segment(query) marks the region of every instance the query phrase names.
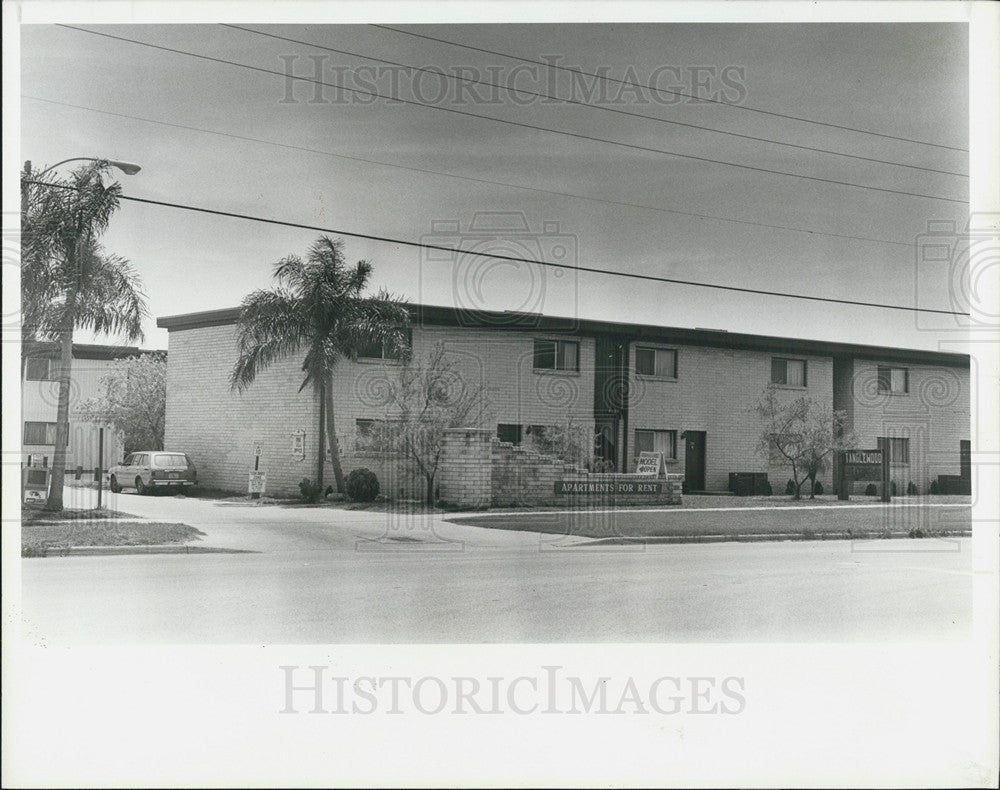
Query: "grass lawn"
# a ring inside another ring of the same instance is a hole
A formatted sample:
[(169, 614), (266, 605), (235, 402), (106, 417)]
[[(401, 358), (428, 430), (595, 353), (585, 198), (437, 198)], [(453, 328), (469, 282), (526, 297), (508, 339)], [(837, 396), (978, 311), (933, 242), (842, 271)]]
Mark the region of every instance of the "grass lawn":
[(184, 524), (139, 521), (132, 517), (110, 510), (88, 510), (68, 509), (59, 514), (47, 513), (39, 508), (24, 507), (21, 534), (21, 557), (45, 556), (52, 548), (72, 547), (141, 546), (178, 544), (193, 540), (205, 534), (199, 530)]
[[(766, 510), (759, 507), (748, 510), (670, 510), (642, 511), (631, 509), (604, 511), (547, 512), (543, 511), (450, 517), (448, 521), (477, 527), (536, 532), (579, 538), (595, 538), (610, 542), (651, 539), (701, 539), (746, 540), (762, 536), (779, 539), (849, 539), (895, 537), (938, 537), (968, 534), (971, 529), (970, 505), (965, 502), (928, 508), (918, 505), (901, 507), (804, 509), (795, 506)], [(729, 506), (737, 506), (744, 498), (727, 498)], [(697, 497), (686, 497), (684, 507)]]

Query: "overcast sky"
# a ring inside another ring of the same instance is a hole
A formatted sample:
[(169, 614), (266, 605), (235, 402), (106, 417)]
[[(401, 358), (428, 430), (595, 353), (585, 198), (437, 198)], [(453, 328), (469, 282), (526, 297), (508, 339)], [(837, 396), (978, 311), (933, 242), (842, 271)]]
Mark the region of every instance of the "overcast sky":
[[(139, 162), (142, 172), (120, 178), (128, 195), (406, 240), (464, 244), (507, 255), (559, 256), (569, 263), (680, 279), (870, 302), (962, 309), (950, 296), (948, 264), (918, 265), (915, 242), (931, 220), (966, 222), (967, 177), (868, 161), (855, 156), (968, 175), (968, 143), (968, 33), (963, 25), (438, 25), (406, 28), (433, 37), (518, 56), (513, 59), (367, 26), (246, 25), (264, 32), (349, 52), (344, 54), (216, 25), (83, 26), (92, 30), (259, 67), (321, 78), (414, 99), (415, 76), (378, 74), (379, 59), (453, 73), (460, 67), (478, 70), (483, 79), (596, 104), (619, 112), (573, 106), (477, 87), (479, 103), (452, 82), (424, 75), (416, 89), (434, 109), (343, 94), (278, 76), (54, 26), (22, 27), (22, 157), (41, 167), (72, 156), (104, 156)], [(484, 266), (382, 242), (347, 239), (348, 257), (375, 263), (374, 283), (410, 300), (645, 323), (937, 349), (941, 321), (898, 311), (845, 306), (515, 265)], [(124, 201), (104, 239), (108, 249), (132, 260), (142, 276), (153, 317), (235, 306), (250, 290), (269, 286), (273, 264), (284, 255), (304, 252), (318, 233)], [(626, 90), (612, 81), (590, 99), (567, 72), (525, 65), (543, 59), (612, 76), (714, 97), (735, 107)], [(448, 109), (746, 166), (734, 167), (483, 120)], [(489, 226), (522, 220), (529, 230), (520, 237), (490, 241)], [(841, 156), (725, 135), (709, 129), (840, 152)], [(145, 346), (167, 347), (167, 335), (149, 322)], [(836, 184), (831, 180), (933, 196), (918, 197)], [(809, 118), (832, 125), (813, 124), (740, 108)], [(693, 128), (629, 116), (624, 111), (706, 128)], [(764, 173), (747, 167), (786, 171), (828, 181)], [(920, 143), (835, 128), (849, 126)]]

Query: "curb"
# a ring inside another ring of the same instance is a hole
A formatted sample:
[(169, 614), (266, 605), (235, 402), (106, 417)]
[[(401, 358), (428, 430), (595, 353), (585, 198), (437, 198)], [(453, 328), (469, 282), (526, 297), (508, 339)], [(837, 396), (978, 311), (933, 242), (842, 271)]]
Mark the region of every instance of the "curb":
[(41, 557), (72, 556), (112, 556), (135, 555), (171, 554), (198, 554), (221, 553), (227, 554), (260, 553), (256, 551), (213, 547), (177, 545), (165, 545), (161, 546), (93, 546), (71, 547), (52, 547)]
[(947, 535), (926, 535), (922, 537), (912, 537), (908, 532), (893, 532), (882, 534), (853, 534), (845, 532), (832, 532), (807, 535), (803, 533), (766, 533), (663, 536), (598, 538), (573, 544), (572, 547), (580, 547), (604, 545), (659, 544), (741, 542), (845, 540), (856, 541), (894, 539), (930, 540), (937, 539), (966, 538), (972, 536), (972, 530), (950, 530)]

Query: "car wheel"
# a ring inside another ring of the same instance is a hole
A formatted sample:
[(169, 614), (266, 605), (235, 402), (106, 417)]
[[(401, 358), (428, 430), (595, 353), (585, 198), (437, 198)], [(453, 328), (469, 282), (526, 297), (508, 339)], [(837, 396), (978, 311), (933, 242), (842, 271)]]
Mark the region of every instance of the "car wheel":
[(110, 489), (112, 493), (120, 493), (121, 489), (118, 483), (115, 475), (111, 475), (110, 480)]
[(146, 495), (148, 492), (148, 488), (143, 482), (141, 478), (137, 476), (135, 480), (135, 485), (136, 491), (138, 495)]

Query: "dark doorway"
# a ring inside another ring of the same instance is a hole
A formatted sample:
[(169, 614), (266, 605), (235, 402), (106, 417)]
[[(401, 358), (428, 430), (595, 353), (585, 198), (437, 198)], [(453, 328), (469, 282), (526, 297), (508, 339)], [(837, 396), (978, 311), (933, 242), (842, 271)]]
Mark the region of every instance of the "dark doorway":
[(706, 431), (685, 431), (685, 481), (689, 491), (705, 491), (705, 463)]

